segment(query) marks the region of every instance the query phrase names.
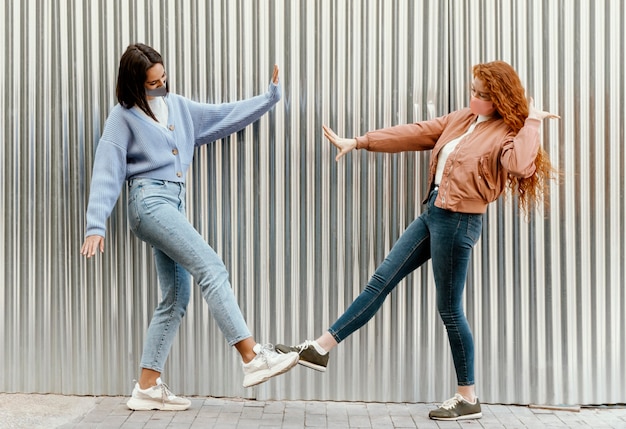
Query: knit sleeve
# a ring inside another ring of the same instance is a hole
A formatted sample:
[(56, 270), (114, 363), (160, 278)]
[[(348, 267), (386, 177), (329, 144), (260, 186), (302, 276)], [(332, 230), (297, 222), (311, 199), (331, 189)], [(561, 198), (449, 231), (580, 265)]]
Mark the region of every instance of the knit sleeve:
[(216, 104), (206, 104), (188, 101), (188, 108), (193, 122), (195, 142), (196, 146), (209, 143), (218, 140), (243, 129), (247, 126), (257, 121), (279, 101), (281, 96), (280, 85), (271, 83), (267, 92), (264, 94), (247, 99), (230, 103)]
[(126, 170), (126, 150), (110, 141), (101, 139), (97, 147), (96, 151), (87, 211), (87, 215), (86, 236), (95, 235), (105, 236), (106, 226), (106, 222), (119, 196), (123, 184), (125, 180)]

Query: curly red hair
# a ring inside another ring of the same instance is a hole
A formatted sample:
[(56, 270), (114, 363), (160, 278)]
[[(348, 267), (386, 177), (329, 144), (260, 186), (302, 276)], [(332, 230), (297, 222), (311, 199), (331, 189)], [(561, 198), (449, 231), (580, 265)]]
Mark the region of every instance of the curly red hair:
[[(489, 91), (490, 95), (498, 114), (502, 117), (505, 123), (516, 133), (522, 128), (529, 113), (528, 102), (520, 79), (514, 68), (504, 61), (495, 61), (487, 63), (478, 64), (473, 67), (473, 77), (480, 79)], [(531, 177), (525, 178), (514, 177), (510, 175), (508, 186), (513, 194), (518, 196), (518, 204), (521, 209), (528, 214), (536, 205), (541, 204), (543, 197), (548, 194), (548, 180), (558, 177), (558, 172), (551, 163), (547, 153), (540, 147), (535, 160), (536, 171)]]

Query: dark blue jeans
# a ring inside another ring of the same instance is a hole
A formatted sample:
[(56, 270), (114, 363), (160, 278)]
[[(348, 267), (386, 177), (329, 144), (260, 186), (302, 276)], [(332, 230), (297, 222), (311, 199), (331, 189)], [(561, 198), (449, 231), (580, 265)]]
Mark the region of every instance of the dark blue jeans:
[(438, 191), (433, 190), (429, 197), (426, 209), (417, 219), (413, 221), (396, 242), (387, 257), (377, 269), (363, 291), (328, 330), (339, 343), (370, 320), (382, 305), (386, 297), (401, 280), (431, 258), (436, 287), (438, 311), (446, 328), (456, 371), (458, 386), (474, 385), (474, 345), (471, 331), (462, 306), (462, 300), (467, 271), (472, 249), (481, 235), (483, 214), (468, 214), (452, 212), (435, 207), (434, 202)]

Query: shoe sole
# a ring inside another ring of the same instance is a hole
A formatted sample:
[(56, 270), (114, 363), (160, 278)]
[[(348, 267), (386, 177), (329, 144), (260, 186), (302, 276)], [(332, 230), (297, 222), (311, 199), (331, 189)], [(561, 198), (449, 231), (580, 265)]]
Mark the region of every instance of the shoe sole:
[(301, 365), (314, 370), (321, 372), (326, 372), (326, 367), (315, 364), (305, 360), (300, 359), (298, 362)]
[(190, 405), (163, 404), (159, 402), (134, 398), (131, 398), (127, 403), (128, 408), (134, 411), (149, 411), (153, 410), (166, 411), (183, 411), (188, 409)]
[(472, 414), (455, 417), (450, 418), (438, 417), (431, 417), (433, 416), (429, 417), (434, 420), (449, 421), (465, 420), (482, 418), (482, 412)]
[(255, 377), (251, 381), (245, 382), (245, 378), (244, 380), (243, 387), (248, 388), (262, 383), (268, 380), (273, 377), (280, 375), (288, 371), (292, 368), (298, 363), (299, 357), (296, 353), (294, 357), (291, 361), (286, 361), (283, 366), (279, 366), (271, 368), (255, 373)]

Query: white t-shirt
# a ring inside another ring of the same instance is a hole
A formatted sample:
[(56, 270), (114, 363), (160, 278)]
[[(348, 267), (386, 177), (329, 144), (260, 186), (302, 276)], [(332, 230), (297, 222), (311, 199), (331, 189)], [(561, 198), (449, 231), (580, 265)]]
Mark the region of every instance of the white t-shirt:
[[(157, 119), (158, 120), (158, 124), (164, 127), (167, 127), (168, 115), (168, 109), (167, 105), (161, 96), (158, 96), (148, 101), (150, 108)], [(134, 106), (137, 110), (146, 116), (149, 116), (137, 106)]]
[(435, 180), (434, 184), (439, 185), (442, 177), (445, 165), (447, 159), (462, 139), (469, 134), (471, 134), (478, 123), (485, 121), (490, 118), (486, 116), (479, 115), (477, 119), (468, 129), (464, 134), (446, 144), (440, 151), (438, 155), (438, 159)]

